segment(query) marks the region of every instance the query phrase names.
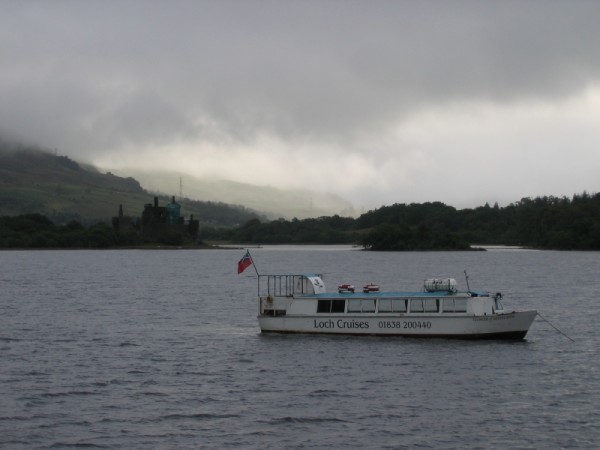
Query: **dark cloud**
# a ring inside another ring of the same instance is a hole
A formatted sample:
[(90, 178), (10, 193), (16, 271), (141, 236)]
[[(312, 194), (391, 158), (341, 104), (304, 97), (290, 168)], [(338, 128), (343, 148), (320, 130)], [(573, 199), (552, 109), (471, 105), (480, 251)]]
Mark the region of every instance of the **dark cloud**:
[(4, 1), (0, 6), (0, 126), (22, 137), (87, 158), (120, 150), (195, 141), (220, 145), (225, 153), (229, 145), (254, 145), (265, 133), (292, 144), (310, 142), (358, 153), (379, 151), (368, 143), (402, 123), (407, 123), (423, 111), (471, 102), (485, 102), (501, 106), (529, 102), (559, 102), (600, 85), (600, 3), (593, 1), (564, 2), (552, 1), (328, 1), (287, 2), (264, 0), (234, 1), (162, 1), (138, 0), (83, 2), (59, 1)]

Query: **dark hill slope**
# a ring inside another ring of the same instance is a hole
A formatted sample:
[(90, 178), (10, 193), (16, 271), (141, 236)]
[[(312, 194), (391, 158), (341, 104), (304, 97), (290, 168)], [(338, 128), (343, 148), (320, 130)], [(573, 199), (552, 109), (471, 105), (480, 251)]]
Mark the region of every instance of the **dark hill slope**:
[[(109, 173), (103, 174), (90, 167), (84, 167), (65, 156), (57, 156), (37, 150), (30, 149), (0, 150), (0, 216), (11, 216), (34, 213), (43, 214), (55, 222), (64, 223), (70, 220), (77, 220), (84, 223), (105, 222), (117, 214), (119, 205), (123, 205), (124, 214), (134, 216), (140, 216), (145, 204), (153, 202), (153, 195), (144, 190), (136, 179), (119, 177)], [(182, 213), (187, 217), (192, 214), (203, 223), (228, 226), (239, 224), (256, 217), (256, 214), (241, 207), (235, 207), (212, 202), (198, 202), (182, 200)], [(168, 197), (162, 197), (161, 204), (169, 201)]]

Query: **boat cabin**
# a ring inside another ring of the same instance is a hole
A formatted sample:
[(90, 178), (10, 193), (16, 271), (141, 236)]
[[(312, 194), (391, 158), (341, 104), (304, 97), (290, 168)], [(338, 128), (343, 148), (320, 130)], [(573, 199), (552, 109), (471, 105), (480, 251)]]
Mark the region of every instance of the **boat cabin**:
[(343, 314), (410, 315), (429, 315), (433, 314), (450, 315), (460, 314), (464, 315), (483, 316), (503, 312), (500, 292), (493, 297), (487, 292), (480, 291), (458, 292), (454, 278), (424, 280), (424, 292), (383, 292), (378, 289), (356, 292), (352, 289), (340, 289), (336, 292), (326, 292), (321, 274), (286, 274), (284, 275), (260, 275), (259, 280), (259, 299), (260, 315), (276, 316), (293, 315)]

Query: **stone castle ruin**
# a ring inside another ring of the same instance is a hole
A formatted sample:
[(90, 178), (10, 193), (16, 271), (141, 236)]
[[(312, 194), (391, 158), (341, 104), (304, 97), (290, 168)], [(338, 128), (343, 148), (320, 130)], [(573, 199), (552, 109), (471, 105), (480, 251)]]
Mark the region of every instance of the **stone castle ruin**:
[(177, 235), (197, 240), (199, 229), (199, 221), (194, 219), (192, 214), (187, 222), (181, 214), (181, 205), (176, 202), (174, 195), (171, 202), (165, 206), (159, 206), (158, 197), (154, 197), (154, 203), (146, 203), (142, 212), (141, 218), (135, 218), (124, 215), (122, 205), (119, 206), (119, 211), (118, 216), (112, 218), (112, 222), (114, 229), (119, 233), (136, 233), (145, 241), (157, 241), (168, 235)]

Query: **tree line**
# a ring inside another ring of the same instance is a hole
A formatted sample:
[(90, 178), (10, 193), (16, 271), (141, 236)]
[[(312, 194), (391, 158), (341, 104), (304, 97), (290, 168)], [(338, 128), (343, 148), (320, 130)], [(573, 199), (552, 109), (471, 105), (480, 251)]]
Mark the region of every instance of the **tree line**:
[(181, 233), (167, 233), (157, 237), (155, 241), (143, 240), (139, 234), (134, 232), (119, 233), (111, 226), (104, 222), (100, 222), (86, 227), (77, 221), (72, 220), (63, 225), (57, 225), (45, 216), (35, 213), (9, 217), (0, 217), (0, 248), (18, 248), (23, 249), (42, 248), (79, 248), (100, 249), (142, 246), (148, 244), (176, 245), (197, 244), (186, 240), (186, 236)]
[[(522, 199), (505, 207), (487, 205), (471, 209), (457, 209), (439, 202), (396, 204), (367, 212), (356, 219), (334, 215), (317, 218), (267, 221), (253, 218), (238, 227), (219, 227), (203, 226), (200, 230), (200, 240), (207, 241), (249, 244), (354, 244), (370, 250), (468, 250), (472, 244), (521, 246), (542, 249), (577, 250), (600, 250), (600, 194), (591, 195), (584, 192), (571, 198), (550, 196)], [(75, 220), (62, 225), (57, 225), (39, 213), (11, 217), (0, 217), (0, 248), (109, 248), (135, 246), (147, 244), (196, 245), (196, 242), (184, 242), (182, 236), (160, 235), (154, 243), (142, 242), (136, 233), (121, 234), (104, 222), (86, 227)]]
[(370, 211), (355, 219), (336, 216), (300, 220), (296, 219), (264, 222), (254, 218), (238, 228), (206, 228), (201, 231), (202, 238), (252, 244), (282, 244), (289, 243), (308, 244), (355, 244), (371, 250), (458, 250), (469, 249), (471, 244), (519, 246), (542, 249), (579, 250), (600, 250), (600, 194), (591, 195), (584, 192), (571, 198), (548, 196), (522, 199), (505, 207), (485, 205), (477, 208), (459, 210), (439, 202), (396, 204)]

